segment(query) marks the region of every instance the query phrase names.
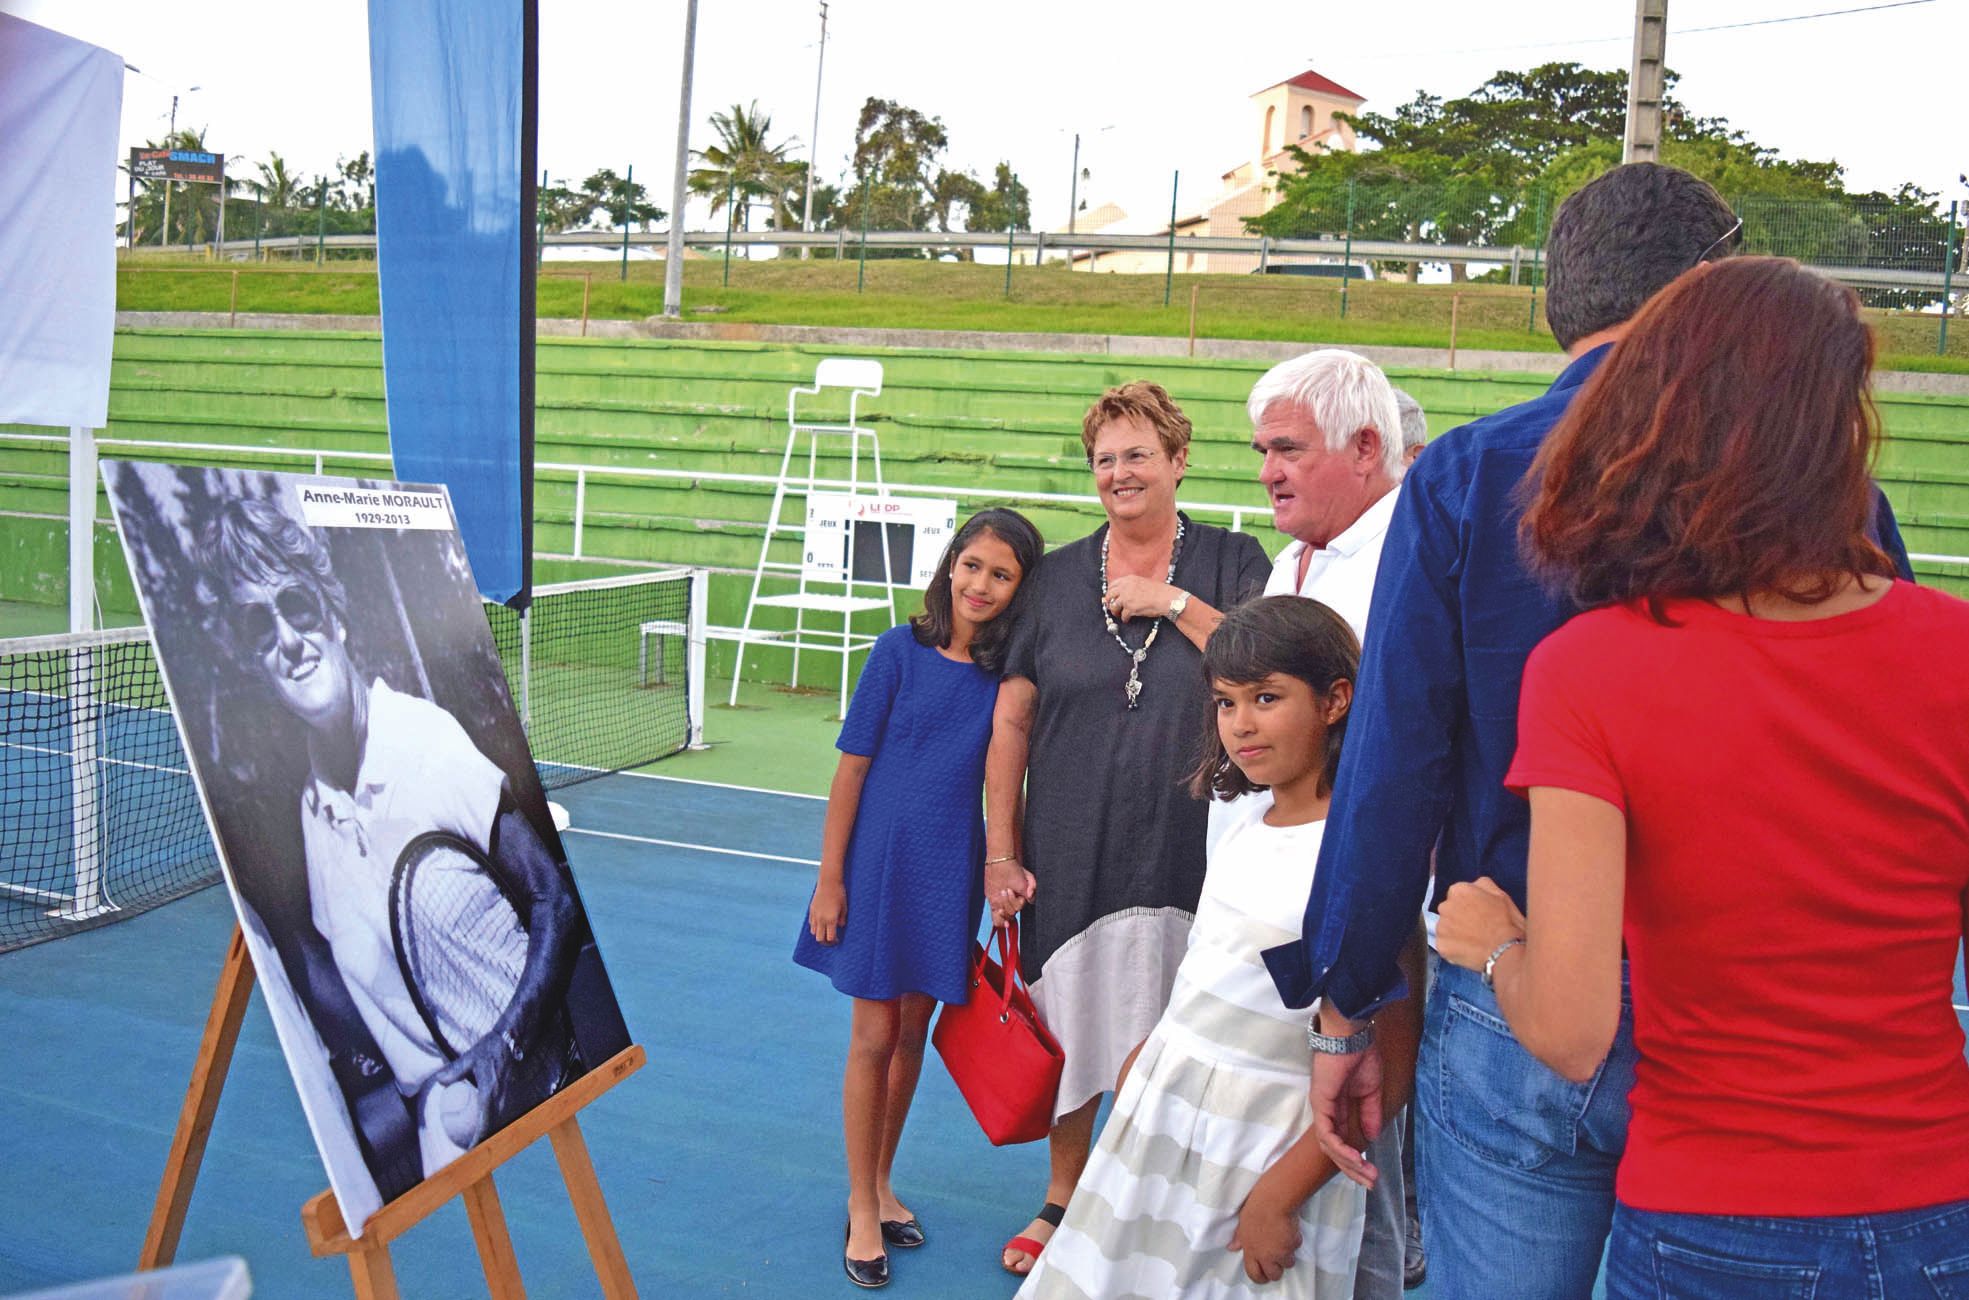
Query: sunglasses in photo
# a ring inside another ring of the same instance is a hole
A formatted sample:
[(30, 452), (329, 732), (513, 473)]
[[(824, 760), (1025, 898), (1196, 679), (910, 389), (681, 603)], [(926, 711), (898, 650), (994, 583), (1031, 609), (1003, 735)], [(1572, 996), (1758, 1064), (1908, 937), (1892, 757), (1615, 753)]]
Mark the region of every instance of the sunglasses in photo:
[(228, 624), (238, 644), (256, 654), (266, 654), (278, 641), (277, 617), (297, 633), (306, 634), (320, 630), (326, 622), (326, 614), (320, 596), (305, 585), (291, 585), (279, 589), (271, 602), (261, 601), (232, 604), (227, 613)]

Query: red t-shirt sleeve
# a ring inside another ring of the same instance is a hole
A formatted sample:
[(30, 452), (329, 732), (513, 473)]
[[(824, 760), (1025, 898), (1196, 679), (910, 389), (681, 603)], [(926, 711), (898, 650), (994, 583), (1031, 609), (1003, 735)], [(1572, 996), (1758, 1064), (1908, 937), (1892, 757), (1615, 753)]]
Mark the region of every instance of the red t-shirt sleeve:
[(1606, 740), (1605, 713), (1613, 704), (1606, 694), (1611, 647), (1598, 646), (1575, 625), (1567, 625), (1539, 645), (1528, 659), (1522, 680), (1518, 716), (1518, 747), (1503, 784), (1519, 796), (1536, 786), (1570, 790), (1604, 800), (1625, 812), (1628, 807), (1624, 788)]

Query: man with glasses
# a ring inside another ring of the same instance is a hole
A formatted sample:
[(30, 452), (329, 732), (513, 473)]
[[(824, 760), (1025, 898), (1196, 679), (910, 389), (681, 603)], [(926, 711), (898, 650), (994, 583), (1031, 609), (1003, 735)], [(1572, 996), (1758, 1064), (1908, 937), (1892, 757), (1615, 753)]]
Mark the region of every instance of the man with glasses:
[[(1576, 609), (1525, 570), (1518, 553), (1519, 488), (1542, 441), (1648, 299), (1698, 262), (1730, 253), (1741, 222), (1706, 183), (1674, 167), (1630, 163), (1596, 178), (1560, 206), (1548, 240), (1548, 323), (1572, 360), (1545, 395), (1450, 432), (1406, 475), (1382, 551), (1356, 698), (1301, 940), (1265, 954), (1288, 1006), (1322, 1003), (1312, 1028), (1312, 1101), (1323, 1147), (1345, 1174), (1370, 1185), (1381, 1175), (1360, 1151), (1379, 1129), (1381, 1059), (1373, 1018), (1408, 993), (1399, 965), (1435, 862), (1435, 900), (1454, 884), (1489, 877), (1525, 906), (1528, 810), (1501, 782), (1514, 751), (1519, 681), (1528, 652)], [(1429, 995), (1416, 1078), (1417, 1136), (1423, 1230), (1434, 1293), (1449, 1300), (1556, 1299), (1590, 1294), (1609, 1227), (1635, 1061), (1630, 1010), (1592, 1082), (1572, 1084), (1533, 1059), (1512, 1037), (1484, 978), (1444, 964)], [(1909, 571), (1891, 511), (1880, 497), (1875, 532), (1905, 576)]]
[[(268, 501), (236, 498), (220, 502), (199, 536), (202, 568), (217, 591), (223, 643), (236, 663), (265, 686), (274, 703), (299, 725), (292, 740), (305, 747), (309, 772), (298, 800), (308, 919), (284, 936), (303, 974), (294, 985), (323, 1041), (384, 1198), (397, 1194), (542, 1098), (510, 1095), (519, 1059), (571, 1050), (560, 1006), (571, 966), (577, 909), (553, 856), (516, 804), (501, 769), (479, 750), (456, 719), (436, 704), (359, 675), (349, 642), (348, 598), (321, 538)], [(393, 938), (389, 898), (398, 856), (415, 837), (434, 830), (459, 836), (486, 854), (492, 871), (504, 877), (529, 935), (522, 976), (493, 1030), (448, 1063), (406, 983)], [(468, 1079), (476, 1115), (438, 1114), (441, 1094)], [(402, 1114), (379, 1116), (371, 1100), (379, 1077), (392, 1083)], [(392, 1117), (415, 1126), (415, 1157), (400, 1149), (403, 1140)]]

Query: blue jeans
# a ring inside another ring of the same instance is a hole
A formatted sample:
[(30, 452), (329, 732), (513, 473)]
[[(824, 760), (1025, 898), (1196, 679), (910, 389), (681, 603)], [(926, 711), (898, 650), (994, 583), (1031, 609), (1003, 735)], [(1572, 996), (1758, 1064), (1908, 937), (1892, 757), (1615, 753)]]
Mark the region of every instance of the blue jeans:
[(1656, 1213), (1620, 1205), (1615, 1212), (1608, 1263), (1608, 1300), (1954, 1300), (1969, 1300), (1969, 1200), (1946, 1205), (1884, 1214), (1814, 1218), (1774, 1218)]
[(1415, 1088), (1420, 1206), (1432, 1297), (1450, 1300), (1582, 1300), (1593, 1291), (1613, 1213), (1615, 1171), (1624, 1146), (1635, 1061), (1631, 1007), (1624, 988), (1620, 1023), (1609, 1055), (1588, 1083), (1569, 1083), (1520, 1047), (1478, 974), (1443, 962), (1427, 1003)]

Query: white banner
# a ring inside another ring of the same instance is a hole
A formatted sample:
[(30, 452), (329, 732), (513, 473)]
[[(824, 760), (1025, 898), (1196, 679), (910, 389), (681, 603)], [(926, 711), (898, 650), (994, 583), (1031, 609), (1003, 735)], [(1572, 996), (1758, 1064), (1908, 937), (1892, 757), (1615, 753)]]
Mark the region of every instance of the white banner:
[(121, 108), (123, 60), (113, 53), (0, 12), (0, 423), (105, 427), (114, 329), (118, 128)]
[(444, 494), (346, 487), (327, 488), (304, 486), (298, 491), (304, 522), (313, 527), (451, 530), (454, 526), (452, 513)]

